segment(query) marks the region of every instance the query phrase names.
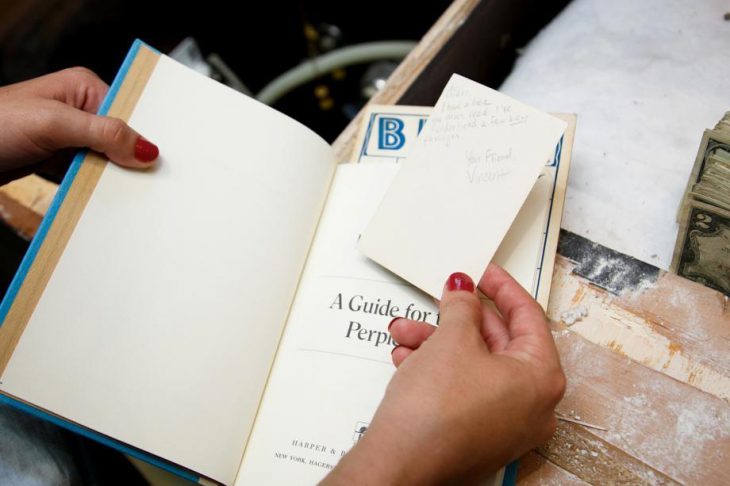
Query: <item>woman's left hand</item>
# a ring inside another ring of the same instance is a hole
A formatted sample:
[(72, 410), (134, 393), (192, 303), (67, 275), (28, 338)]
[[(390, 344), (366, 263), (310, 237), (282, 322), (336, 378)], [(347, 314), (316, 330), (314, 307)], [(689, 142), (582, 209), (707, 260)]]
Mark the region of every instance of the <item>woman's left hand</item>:
[(156, 146), (142, 137), (120, 119), (95, 115), (108, 89), (107, 85), (90, 70), (76, 67), (68, 69), (27, 81), (0, 88), (0, 178), (7, 180), (32, 172), (37, 164), (51, 157), (62, 149), (86, 147), (103, 154), (120, 165), (132, 168), (148, 168), (157, 157), (159, 152)]

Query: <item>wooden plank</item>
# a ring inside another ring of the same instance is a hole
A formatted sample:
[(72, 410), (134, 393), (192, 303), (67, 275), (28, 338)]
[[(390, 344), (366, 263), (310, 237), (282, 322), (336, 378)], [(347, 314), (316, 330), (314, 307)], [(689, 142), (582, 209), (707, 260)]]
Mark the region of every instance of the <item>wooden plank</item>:
[(27, 240), (32, 239), (56, 192), (57, 185), (34, 174), (11, 182), (0, 187), (0, 218), (6, 224), (12, 228), (22, 237)]
[(0, 187), (0, 194), (13, 199), (28, 209), (41, 216), (45, 214), (52, 201), (58, 186), (58, 185), (45, 179), (36, 175), (30, 175), (11, 182)]
[(584, 486), (588, 484), (576, 476), (551, 462), (543, 456), (534, 452), (531, 452), (519, 459), (518, 473), (516, 482), (522, 486)]
[[(662, 272), (658, 280), (653, 284), (637, 292), (624, 293), (615, 300), (616, 305), (640, 317), (653, 325), (655, 331), (675, 343), (675, 355), (686, 355), (691, 361), (721, 372), (725, 376), (730, 376), (730, 361), (728, 354), (730, 347), (730, 305), (728, 296), (671, 273)], [(695, 375), (688, 377), (688, 383), (693, 384), (701, 382), (701, 377)], [(725, 389), (716, 395), (727, 399), (729, 390)]]
[(30, 240), (34, 236), (41, 221), (42, 216), (27, 207), (13, 198), (12, 198), (0, 190), (0, 216), (5, 223), (16, 231), (23, 239)]
[[(609, 444), (579, 426), (571, 424), (560, 423), (552, 440), (538, 450), (541, 455), (568, 471), (572, 471), (574, 475), (583, 481), (593, 484), (597, 483), (642, 485), (657, 484), (678, 484), (674, 480), (640, 461), (630, 454), (619, 448)], [(540, 473), (545, 470), (544, 466), (539, 469)]]
[(592, 285), (590, 281), (571, 274), (573, 264), (560, 258), (554, 272), (553, 287), (548, 313), (550, 320), (568, 322), (572, 331), (595, 343), (706, 392), (725, 400), (730, 400), (730, 359), (727, 351), (730, 344), (730, 313), (727, 309), (727, 298), (719, 293), (686, 280), (663, 272), (655, 282), (648, 282), (643, 288), (625, 292), (620, 296), (616, 296)]
[[(587, 280), (571, 273), (572, 263), (559, 256), (555, 271), (555, 281), (548, 314), (554, 322), (554, 335), (568, 380), (567, 394), (557, 409), (560, 414), (605, 427), (606, 432), (562, 422), (556, 435), (539, 453), (585, 481), (609, 483), (620, 482), (662, 484), (675, 483), (730, 484), (730, 470), (725, 466), (730, 460), (730, 403), (721, 397), (725, 391), (720, 387), (715, 395), (696, 388), (701, 382), (691, 379), (689, 369), (683, 381), (673, 377), (672, 365), (665, 367), (666, 361), (641, 358), (639, 345), (665, 336), (654, 329), (688, 329), (690, 325), (683, 321), (692, 311), (685, 311), (673, 317), (666, 311), (655, 309), (663, 304), (652, 299), (675, 287), (674, 277), (661, 274), (655, 286), (645, 289), (645, 298), (632, 295), (615, 296), (590, 284)], [(706, 317), (725, 316), (721, 301), (713, 291), (696, 285), (681, 287), (687, 294), (685, 302), (701, 302), (709, 304), (708, 308), (694, 310)], [(682, 346), (696, 341), (697, 349), (684, 355), (691, 360), (700, 361), (702, 354), (696, 336), (705, 332), (695, 328), (695, 333), (675, 333), (672, 338)], [(587, 314), (569, 327), (559, 317), (580, 303), (588, 307)], [(715, 356), (716, 361), (707, 361), (720, 376), (727, 377), (728, 357)], [(665, 317), (660, 327), (647, 322), (645, 305)], [(606, 331), (602, 326), (608, 326), (611, 332), (615, 326), (624, 326), (626, 334), (614, 333), (621, 341), (605, 342)], [(713, 340), (715, 321), (705, 329), (707, 339)], [(708, 321), (700, 318), (695, 323), (699, 329)]]

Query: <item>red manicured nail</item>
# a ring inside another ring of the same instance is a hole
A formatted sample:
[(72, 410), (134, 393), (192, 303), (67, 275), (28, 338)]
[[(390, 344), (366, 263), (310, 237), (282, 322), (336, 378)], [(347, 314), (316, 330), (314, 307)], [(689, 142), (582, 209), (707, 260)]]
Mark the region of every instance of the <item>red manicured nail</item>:
[(135, 158), (140, 161), (146, 163), (152, 162), (158, 157), (159, 153), (158, 147), (144, 138), (140, 136), (137, 141), (135, 145)]
[(455, 273), (451, 274), (447, 281), (447, 286), (448, 290), (452, 291), (461, 290), (470, 292), (474, 292), (474, 284), (472, 280), (469, 276), (464, 273), (460, 272)]
[(390, 321), (388, 325), (387, 330), (390, 331), (390, 329), (396, 320), (400, 319), (400, 317), (395, 317)]

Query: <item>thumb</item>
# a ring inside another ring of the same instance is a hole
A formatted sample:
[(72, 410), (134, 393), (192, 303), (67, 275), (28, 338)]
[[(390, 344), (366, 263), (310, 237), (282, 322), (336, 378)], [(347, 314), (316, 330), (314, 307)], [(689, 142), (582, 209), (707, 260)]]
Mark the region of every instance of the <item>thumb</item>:
[(139, 134), (120, 119), (95, 115), (88, 115), (90, 119), (89, 130), (86, 134), (87, 139), (82, 145), (104, 154), (111, 160), (120, 165), (133, 168), (148, 168), (159, 155), (159, 148)]
[(47, 121), (43, 126), (45, 131), (42, 138), (50, 151), (54, 151), (69, 147), (87, 147), (93, 150), (104, 154), (111, 160), (120, 165), (133, 168), (146, 168), (150, 167), (159, 154), (158, 148), (139, 134), (120, 119), (91, 114), (56, 101), (50, 101), (48, 110), (44, 111)]
[(480, 330), (482, 321), (482, 314), (480, 301), (475, 291), (474, 281), (465, 273), (457, 272), (449, 276), (444, 288), (440, 305), (439, 330), (445, 333), (462, 336), (472, 334), (482, 343)]

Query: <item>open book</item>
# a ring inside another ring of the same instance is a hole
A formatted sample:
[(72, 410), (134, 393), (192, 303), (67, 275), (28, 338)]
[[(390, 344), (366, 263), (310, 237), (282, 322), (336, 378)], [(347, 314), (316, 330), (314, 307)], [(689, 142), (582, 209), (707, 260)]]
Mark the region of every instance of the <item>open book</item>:
[[(398, 172), (399, 163), (337, 164), (330, 146), (301, 124), (182, 66), (138, 41), (132, 48), (100, 112), (123, 119), (161, 147), (161, 159), (153, 171), (124, 170), (91, 153), (81, 153), (73, 163), (0, 308), (0, 396), (2, 400), (196, 481), (212, 480), (226, 484), (307, 484), (321, 479), (365, 432), (394, 369), (389, 358), (394, 342), (385, 328), (393, 316), (406, 316), (436, 324), (438, 310), (429, 296), (363, 256), (357, 249), (358, 241)], [(544, 262), (553, 261), (556, 242), (566, 174), (571, 132), (567, 133), (555, 158), (549, 157), (555, 176), (538, 215), (509, 232), (524, 232), (537, 224)], [(534, 271), (522, 285), (535, 290)], [(551, 228), (545, 228), (546, 214), (552, 215)]]

